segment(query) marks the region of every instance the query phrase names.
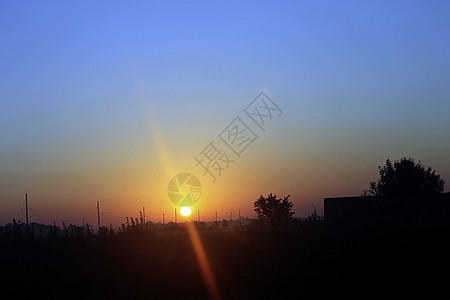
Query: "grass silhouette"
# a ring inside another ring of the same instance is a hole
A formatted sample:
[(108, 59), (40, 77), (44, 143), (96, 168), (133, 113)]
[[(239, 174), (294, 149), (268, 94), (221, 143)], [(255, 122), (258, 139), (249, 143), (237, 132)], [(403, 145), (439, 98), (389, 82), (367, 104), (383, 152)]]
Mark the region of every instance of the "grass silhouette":
[[(369, 235), (357, 235), (338, 237), (330, 234), (323, 219), (314, 213), (306, 220), (293, 220), (287, 227), (275, 228), (258, 220), (247, 220), (243, 225), (218, 222), (194, 222), (218, 283), (221, 297), (225, 299), (258, 298), (327, 298), (341, 295), (358, 297), (385, 296), (389, 289), (392, 296), (416, 296), (421, 293), (444, 293), (446, 278), (441, 278), (439, 270), (450, 267), (448, 256), (450, 248), (447, 242), (449, 230), (445, 229), (410, 233), (373, 232)], [(155, 224), (150, 222), (144, 223), (142, 218), (128, 218), (118, 231), (108, 227), (102, 227), (98, 233), (93, 232), (90, 225), (83, 227), (64, 224), (62, 229), (56, 226), (32, 224), (28, 227), (16, 221), (0, 228), (0, 263), (1, 271), (0, 286), (3, 296), (41, 298), (110, 298), (163, 299), (172, 298), (195, 299), (208, 299), (209, 295), (201, 276), (186, 225), (182, 223)]]

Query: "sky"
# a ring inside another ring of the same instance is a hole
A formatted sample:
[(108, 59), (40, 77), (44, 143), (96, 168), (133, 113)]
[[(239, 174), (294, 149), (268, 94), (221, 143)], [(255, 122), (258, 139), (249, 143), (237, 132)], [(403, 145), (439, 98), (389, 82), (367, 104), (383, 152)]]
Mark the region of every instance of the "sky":
[[(192, 207), (195, 219), (199, 210), (202, 220), (226, 219), (240, 215), (254, 218), (253, 203), (260, 195), (275, 194), (280, 198), (289, 195), (297, 217), (305, 217), (315, 209), (322, 214), (324, 197), (360, 195), (378, 176), (378, 167), (387, 161), (409, 156), (435, 169), (447, 183), (445, 192), (450, 188), (450, 83), (450, 3), (446, 1), (341, 1), (63, 1), (3, 1), (0, 8), (0, 225), (17, 218), (23, 222), (25, 192), (29, 195), (30, 222), (82, 224), (83, 220), (96, 225), (96, 201), (100, 202), (102, 224), (120, 225), (127, 217), (136, 217), (145, 205), (147, 220), (157, 222), (173, 220), (175, 206), (167, 194), (168, 182), (177, 174), (187, 172), (197, 177), (202, 185), (202, 196)], [(219, 136), (237, 116), (257, 137), (238, 157)], [(233, 162), (213, 181), (194, 161), (211, 142)], [(279, 108), (263, 131), (243, 110), (263, 91)]]

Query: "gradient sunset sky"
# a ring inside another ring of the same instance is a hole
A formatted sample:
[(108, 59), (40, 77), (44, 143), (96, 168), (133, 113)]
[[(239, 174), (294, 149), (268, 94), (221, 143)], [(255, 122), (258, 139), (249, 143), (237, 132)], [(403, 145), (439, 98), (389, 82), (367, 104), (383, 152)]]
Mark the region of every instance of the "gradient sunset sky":
[[(389, 159), (412, 157), (437, 171), (447, 183), (444, 191), (450, 188), (450, 32), (450, 1), (374, 1), (364, 4), (360, 1), (129, 1), (35, 1), (3, 1), (0, 5), (0, 154), (0, 224), (11, 222), (12, 218), (24, 220), (23, 204), (25, 192), (29, 194), (31, 222), (81, 224), (83, 218), (95, 225), (95, 203), (100, 200), (103, 224), (121, 225), (127, 215), (136, 217), (144, 205), (150, 220), (158, 223), (166, 212), (166, 222), (172, 220), (174, 207), (167, 196), (167, 186), (171, 177), (181, 172), (190, 172), (202, 180), (203, 195), (193, 209), (199, 209), (203, 220), (213, 220), (217, 209), (219, 219), (228, 219), (231, 209), (236, 215), (254, 217), (253, 202), (262, 194), (274, 193), (279, 197), (290, 194), (296, 216), (303, 217), (312, 212), (314, 205), (321, 213), (324, 197), (359, 195), (378, 175), (377, 167)], [(212, 141), (236, 160), (213, 184), (195, 164), (194, 157)], [(238, 158), (218, 139), (218, 134), (238, 115), (253, 129), (259, 137)], [(284, 111), (281, 116), (272, 120), (264, 133), (242, 111), (262, 90)]]

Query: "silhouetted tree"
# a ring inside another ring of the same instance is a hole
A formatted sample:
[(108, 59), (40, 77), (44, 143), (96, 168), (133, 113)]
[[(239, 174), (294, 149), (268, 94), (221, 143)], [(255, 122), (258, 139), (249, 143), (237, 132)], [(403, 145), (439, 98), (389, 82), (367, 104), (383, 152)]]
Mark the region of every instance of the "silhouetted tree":
[(363, 192), (364, 195), (383, 196), (393, 196), (416, 195), (432, 194), (441, 193), (444, 189), (445, 182), (440, 177), (440, 175), (436, 175), (434, 170), (430, 167), (426, 168), (420, 162), (416, 164), (412, 158), (403, 158), (399, 161), (394, 161), (393, 165), (389, 158), (384, 167), (379, 166), (380, 179), (376, 182), (370, 182), (370, 189)]
[(256, 211), (258, 219), (265, 219), (274, 226), (278, 226), (287, 223), (292, 217), (294, 213), (291, 210), (294, 204), (287, 199), (291, 196), (289, 195), (281, 199), (277, 199), (275, 195), (269, 194), (266, 198), (261, 195), (254, 203), (254, 210)]

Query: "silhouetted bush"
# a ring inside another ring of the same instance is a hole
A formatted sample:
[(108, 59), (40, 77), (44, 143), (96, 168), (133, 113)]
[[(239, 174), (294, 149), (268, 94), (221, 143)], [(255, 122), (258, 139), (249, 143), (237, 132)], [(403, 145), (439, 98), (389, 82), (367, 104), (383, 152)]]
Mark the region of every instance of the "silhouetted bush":
[(278, 226), (287, 224), (295, 213), (291, 211), (294, 204), (287, 199), (291, 196), (289, 195), (281, 199), (277, 199), (275, 195), (270, 194), (266, 197), (260, 196), (254, 203), (254, 209), (259, 219), (264, 219), (268, 221), (272, 225), (276, 227)]

